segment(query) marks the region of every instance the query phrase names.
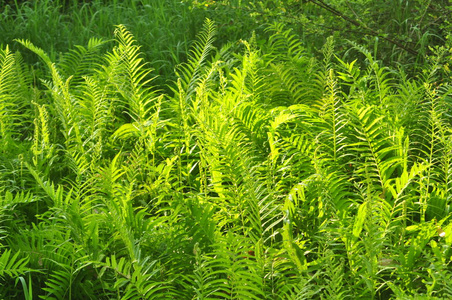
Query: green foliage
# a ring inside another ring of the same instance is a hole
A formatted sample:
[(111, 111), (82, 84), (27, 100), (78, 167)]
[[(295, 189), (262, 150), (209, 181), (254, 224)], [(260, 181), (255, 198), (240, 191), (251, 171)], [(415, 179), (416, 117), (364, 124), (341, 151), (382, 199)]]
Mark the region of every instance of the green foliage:
[[(217, 47), (218, 27), (207, 18), (184, 63), (178, 65), (167, 93), (161, 91), (134, 35), (123, 25), (118, 25), (110, 43), (95, 38), (56, 59), (27, 39), (17, 42), (38, 56), (47, 69), (34, 78), (19, 54), (12, 54), (8, 46), (0, 49), (0, 168), (0, 296), (4, 298), (81, 299), (378, 299), (420, 297), (450, 297), (452, 226), (450, 222), (451, 164), (451, 88), (447, 80), (445, 63), (452, 55), (442, 47), (429, 59), (434, 63), (414, 78), (385, 66), (368, 48), (352, 42), (351, 50), (360, 53), (364, 60), (349, 61), (337, 52), (335, 38), (326, 39), (321, 58), (314, 58), (295, 32), (278, 23), (267, 26), (268, 39), (262, 41), (257, 33), (239, 44)], [(268, 1), (267, 5), (283, 5), (278, 1)]]

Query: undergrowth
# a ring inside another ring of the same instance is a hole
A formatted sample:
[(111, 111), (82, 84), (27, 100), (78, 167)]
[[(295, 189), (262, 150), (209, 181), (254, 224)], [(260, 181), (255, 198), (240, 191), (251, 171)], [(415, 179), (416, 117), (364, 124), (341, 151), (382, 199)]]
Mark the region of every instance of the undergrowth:
[(86, 46), (77, 46), (57, 60), (27, 39), (16, 42), (36, 54), (47, 69), (37, 78), (19, 53), (3, 47), (0, 51), (0, 299), (327, 299), (452, 298), (450, 263), (452, 235), (450, 217), (452, 166), (451, 88), (445, 76), (449, 74), (444, 62), (452, 56), (448, 49), (438, 48), (423, 72), (412, 78), (381, 64), (366, 48), (354, 43), (349, 46), (365, 57), (364, 67), (336, 55), (334, 38), (329, 38), (323, 47), (321, 60), (313, 57), (294, 32), (277, 23), (266, 28), (269, 38), (263, 43), (254, 36), (236, 46), (215, 47), (216, 24), (207, 19), (184, 63), (178, 65), (167, 93), (157, 89), (151, 66), (145, 60), (134, 37), (124, 25), (117, 26), (111, 44), (92, 37)]

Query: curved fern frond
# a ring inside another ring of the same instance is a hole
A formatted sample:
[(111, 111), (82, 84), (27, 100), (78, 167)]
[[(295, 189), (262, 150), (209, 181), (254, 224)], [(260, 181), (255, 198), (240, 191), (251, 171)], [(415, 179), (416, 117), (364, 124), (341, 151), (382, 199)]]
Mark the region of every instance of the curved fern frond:
[(40, 48), (33, 45), (30, 41), (20, 40), (16, 40), (21, 44), (39, 56), (47, 65), (51, 74), (52, 81), (42, 81), (49, 91), (52, 98), (56, 113), (59, 118), (60, 123), (63, 128), (62, 132), (64, 136), (65, 140), (64, 142), (67, 149), (76, 149), (76, 151), (83, 153), (80, 123), (80, 116), (78, 113), (75, 97), (70, 89), (71, 76), (64, 78), (55, 63), (53, 63), (48, 55)]
[[(113, 287), (121, 297), (121, 299), (166, 299), (171, 297), (170, 290), (164, 286), (162, 286), (162, 282), (156, 282), (152, 280), (152, 278), (159, 275), (159, 270), (156, 261), (150, 263), (145, 267), (136, 263), (132, 263), (124, 257), (117, 259), (115, 255), (110, 256), (112, 257), (107, 257), (105, 261), (99, 266), (103, 266), (99, 277), (105, 277), (106, 270), (112, 270), (114, 273), (115, 281)], [(157, 268), (154, 271), (153, 268)]]
[(279, 24), (274, 24), (268, 28), (268, 31), (273, 32), (269, 40), (269, 48), (265, 56), (267, 68), (265, 72), (268, 78), (265, 83), (265, 89), (271, 99), (266, 100), (271, 107), (278, 106), (288, 106), (299, 103), (309, 104), (321, 97), (323, 90), (323, 81), (319, 86), (317, 80), (313, 74), (316, 64), (315, 60), (307, 56), (303, 46), (299, 38), (289, 30), (284, 30), (283, 25)]
[(273, 33), (269, 38), (270, 52), (276, 55), (288, 55), (284, 58), (295, 61), (302, 59), (305, 54), (305, 48), (303, 45), (301, 39), (297, 35), (293, 34), (291, 29), (285, 29), (283, 23), (273, 23), (265, 30)]
[(123, 113), (129, 116), (135, 122), (143, 123), (147, 121), (153, 108), (155, 97), (154, 93), (149, 85), (153, 78), (149, 78), (151, 71), (143, 62), (143, 58), (140, 55), (140, 47), (135, 44), (135, 40), (133, 36), (123, 25), (118, 25), (115, 31), (115, 35), (118, 45), (114, 48), (112, 52), (107, 54), (107, 66), (103, 66), (103, 70), (100, 74), (108, 83), (112, 84), (117, 94), (121, 95), (121, 106), (123, 109)]
[(375, 113), (375, 108), (371, 106), (351, 110), (351, 114), (354, 133), (353, 134), (355, 142), (351, 144), (349, 149), (354, 152), (355, 160), (361, 162), (356, 164), (356, 175), (360, 176), (364, 181), (368, 179), (379, 183), (374, 186), (380, 186), (380, 192), (385, 189), (386, 182), (391, 179), (395, 170), (402, 162), (402, 158), (393, 152), (396, 148), (393, 141), (393, 137), (384, 126), (384, 117)]
[(76, 85), (80, 84), (84, 77), (89, 76), (94, 74), (103, 61), (103, 57), (99, 54), (101, 47), (108, 42), (97, 38), (91, 38), (88, 42), (87, 47), (77, 45), (75, 48), (64, 54), (58, 64), (60, 68), (62, 73), (67, 77), (72, 76), (73, 78), (70, 85)]
[(191, 48), (189, 57), (188, 58), (188, 62), (180, 65), (176, 69), (176, 73), (181, 81), (181, 86), (185, 92), (185, 102), (188, 102), (193, 93), (195, 92), (198, 84), (198, 81), (201, 77), (203, 73), (203, 67), (206, 63), (206, 61), (213, 49), (213, 43), (215, 39), (216, 29), (214, 22), (206, 18), (202, 31), (198, 35), (194, 44)]
[[(448, 190), (450, 185), (449, 181), (451, 152), (450, 151), (450, 121), (447, 117), (447, 113), (449, 105), (446, 101), (446, 97), (448, 97), (448, 93), (434, 88), (429, 84), (424, 85), (426, 96), (426, 100), (421, 106), (420, 118), (413, 137), (414, 143), (413, 151), (417, 160), (426, 161), (429, 167), (426, 173), (426, 178), (422, 182), (421, 201), (421, 218), (424, 219), (430, 196), (428, 190), (438, 188), (443, 191)], [(446, 200), (445, 202), (451, 202)]]

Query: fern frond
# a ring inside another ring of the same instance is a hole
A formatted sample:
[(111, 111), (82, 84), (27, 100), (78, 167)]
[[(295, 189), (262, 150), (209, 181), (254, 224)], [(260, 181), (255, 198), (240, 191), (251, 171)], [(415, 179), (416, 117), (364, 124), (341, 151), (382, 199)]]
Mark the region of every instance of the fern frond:
[(421, 106), (420, 118), (413, 136), (413, 151), (416, 158), (418, 160), (427, 162), (429, 167), (426, 173), (426, 178), (421, 182), (423, 187), (421, 193), (421, 218), (425, 220), (425, 213), (428, 206), (429, 190), (434, 189), (439, 185), (443, 185), (440, 189), (447, 188), (443, 184), (448, 182), (450, 159), (450, 153), (446, 151), (450, 148), (449, 142), (450, 132), (450, 122), (446, 116), (449, 104), (446, 101), (447, 93), (445, 94), (439, 89), (435, 89), (429, 84), (425, 84), (426, 101)]
[(143, 59), (139, 51), (140, 47), (136, 45), (134, 37), (123, 25), (119, 25), (115, 31), (115, 35), (118, 45), (114, 48), (112, 52), (106, 55), (107, 61), (107, 66), (103, 66), (103, 70), (100, 74), (107, 82), (113, 85), (116, 94), (120, 95), (120, 101), (123, 112), (136, 122), (143, 123), (147, 121), (155, 99), (155, 95), (151, 88), (150, 84), (153, 78), (149, 78), (152, 70), (148, 68), (146, 64), (143, 63)]
[(62, 75), (56, 64), (52, 62), (50, 58), (41, 48), (37, 47), (28, 41), (22, 40), (16, 40), (21, 44), (36, 54), (45, 62), (49, 69), (52, 81), (42, 81), (49, 91), (52, 98), (56, 113), (59, 118), (60, 123), (63, 128), (62, 132), (65, 138), (64, 143), (68, 150), (84, 153), (80, 121), (81, 116), (79, 115), (74, 94), (70, 91), (70, 84), (72, 77), (70, 76), (66, 78)]
[(70, 291), (72, 283), (71, 280), (73, 276), (71, 270), (64, 269), (62, 270), (55, 271), (48, 277), (51, 277), (47, 280), (46, 285), (47, 287), (43, 288), (44, 291), (49, 292), (45, 299), (64, 299), (72, 296), (67, 295), (72, 293)]
[(377, 105), (381, 107), (386, 107), (391, 104), (390, 100), (391, 100), (392, 81), (391, 75), (392, 71), (385, 67), (380, 67), (378, 62), (374, 60), (373, 56), (368, 50), (361, 46), (353, 42), (349, 42), (353, 45), (353, 48), (359, 51), (364, 54), (368, 61), (369, 65), (368, 74), (373, 73), (373, 76), (370, 76), (371, 83), (369, 87), (372, 92), (366, 98), (367, 101), (372, 101), (367, 104), (373, 105)]
[(196, 40), (190, 51), (188, 62), (179, 66), (176, 70), (177, 75), (181, 81), (181, 85), (185, 92), (185, 102), (188, 102), (188, 100), (196, 90), (198, 82), (203, 73), (203, 67), (206, 63), (206, 61), (213, 49), (213, 43), (215, 39), (216, 30), (214, 22), (206, 18), (202, 31), (198, 35)]
[(163, 270), (160, 267), (157, 261), (148, 262), (145, 258), (141, 263), (127, 261), (125, 257), (122, 257), (118, 260), (115, 255), (106, 258), (105, 262), (98, 265), (103, 268), (100, 273), (101, 278), (106, 277), (105, 274), (108, 270), (113, 270), (115, 279), (113, 287), (121, 297), (121, 299), (170, 299), (175, 296), (177, 296), (175, 289), (170, 285), (158, 280), (158, 278)]
[(262, 79), (260, 72), (263, 67), (264, 59), (260, 56), (258, 51), (255, 49), (255, 45), (251, 42), (241, 41), (245, 48), (245, 53), (241, 57), (241, 63), (240, 67), (236, 67), (230, 71), (229, 75), (231, 78), (230, 82), (226, 82), (229, 86), (228, 91), (232, 93), (230, 101), (220, 102), (221, 105), (226, 107), (227, 110), (232, 110), (236, 104), (243, 102), (253, 102), (257, 104), (261, 96), (264, 92), (264, 82)]
[(357, 169), (355, 173), (364, 179), (375, 180), (383, 191), (386, 182), (392, 177), (395, 170), (402, 162), (402, 158), (397, 155), (394, 151), (396, 147), (393, 142), (392, 137), (384, 126), (384, 116), (378, 116), (375, 111), (375, 107), (369, 106), (352, 111), (352, 123), (354, 126), (354, 137), (357, 141), (350, 145), (350, 150), (355, 153), (356, 160), (362, 162), (356, 165)]
[[(29, 192), (27, 193), (21, 192), (14, 194), (9, 191), (6, 191), (3, 196), (0, 196), (0, 247), (2, 246), (1, 241), (6, 238), (8, 238), (8, 236), (13, 230), (10, 229), (15, 226), (19, 226), (23, 225), (23, 217), (18, 217), (24, 213), (20, 210), (17, 210), (16, 207), (20, 205), (24, 205), (38, 201), (39, 199)], [(10, 230), (3, 230), (9, 226)]]
[(291, 29), (285, 29), (283, 23), (272, 23), (267, 29), (268, 32), (273, 32), (269, 39), (269, 43), (271, 52), (277, 55), (282, 54), (287, 55), (286, 57), (287, 59), (296, 61), (302, 59), (305, 54), (305, 50), (300, 38), (293, 34)]
[(323, 82), (319, 85), (315, 76), (313, 76), (316, 63), (314, 59), (309, 58), (306, 54), (303, 46), (299, 38), (289, 30), (283, 30), (283, 25), (279, 24), (274, 24), (267, 29), (273, 33), (269, 40), (270, 47), (265, 54), (267, 69), (265, 72), (268, 78), (265, 83), (265, 89), (270, 96), (269, 103), (272, 107), (280, 105), (288, 106), (293, 104), (302, 103), (307, 104), (321, 97), (323, 90)]
[(21, 253), (17, 252), (14, 254), (11, 253), (12, 249), (6, 250), (1, 253), (0, 258), (0, 278), (4, 278), (6, 276), (12, 277), (16, 277), (20, 275), (23, 275), (30, 270), (27, 267), (28, 262), (28, 258), (20, 258)]
[(59, 64), (61, 71), (66, 77), (72, 76), (71, 85), (77, 85), (81, 83), (84, 77), (88, 76), (93, 75), (103, 60), (102, 56), (99, 53), (101, 47), (108, 42), (97, 38), (91, 38), (88, 42), (87, 47), (77, 45), (76, 47), (63, 55)]
[(13, 54), (7, 46), (5, 49), (0, 49), (0, 138), (2, 141), (0, 144), (0, 153), (14, 152), (12, 150), (17, 147), (16, 143), (22, 136), (26, 127), (29, 123), (31, 95), (29, 91), (30, 79), (26, 74), (23, 69), (24, 68), (20, 54)]
[[(262, 283), (262, 276), (255, 258), (252, 253), (254, 253), (242, 237), (229, 234), (220, 240), (214, 246), (214, 252), (207, 254), (198, 254), (198, 262), (202, 264), (197, 270), (197, 276), (201, 276), (200, 272), (206, 274), (200, 280), (198, 289), (195, 289), (196, 293), (201, 294), (203, 299), (211, 299), (219, 297), (227, 299), (262, 299), (264, 296)], [(199, 289), (200, 286), (204, 289)], [(243, 282), (247, 283), (245, 286)]]
[(333, 71), (331, 68), (326, 83), (326, 92), (322, 100), (319, 104), (319, 122), (318, 124), (320, 128), (324, 127), (325, 129), (318, 134), (316, 138), (319, 142), (323, 151), (331, 158), (334, 163), (337, 163), (339, 159), (345, 155), (347, 144), (345, 131), (348, 121), (346, 118), (346, 113), (343, 108), (341, 99), (337, 94), (336, 81), (333, 75)]
[(419, 122), (418, 117), (413, 118), (413, 116), (418, 116), (423, 114), (422, 103), (424, 99), (425, 90), (423, 85), (417, 81), (407, 78), (405, 74), (400, 80), (400, 83), (395, 86), (395, 92), (388, 107), (394, 121), (395, 127), (403, 127), (410, 139), (415, 136), (417, 128), (419, 128)]

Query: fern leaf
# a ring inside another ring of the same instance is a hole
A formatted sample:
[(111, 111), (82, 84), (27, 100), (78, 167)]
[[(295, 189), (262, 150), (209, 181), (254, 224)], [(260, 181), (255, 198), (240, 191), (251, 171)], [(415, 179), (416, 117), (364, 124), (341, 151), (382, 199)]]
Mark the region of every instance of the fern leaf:
[(20, 252), (16, 252), (16, 253), (12, 255), (12, 250), (5, 250), (0, 256), (0, 277), (10, 276), (10, 277), (22, 275), (30, 270), (27, 267), (28, 262), (28, 258), (20, 258)]
[(176, 73), (180, 79), (182, 84), (182, 88), (185, 90), (185, 101), (186, 103), (195, 91), (199, 80), (203, 72), (201, 68), (206, 64), (206, 60), (213, 49), (213, 44), (216, 31), (215, 26), (213, 21), (206, 19), (202, 31), (198, 35), (196, 41), (191, 49), (188, 62), (179, 66), (176, 70)]

